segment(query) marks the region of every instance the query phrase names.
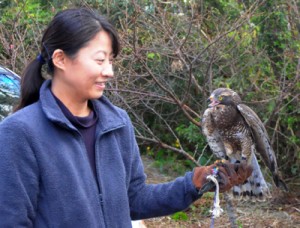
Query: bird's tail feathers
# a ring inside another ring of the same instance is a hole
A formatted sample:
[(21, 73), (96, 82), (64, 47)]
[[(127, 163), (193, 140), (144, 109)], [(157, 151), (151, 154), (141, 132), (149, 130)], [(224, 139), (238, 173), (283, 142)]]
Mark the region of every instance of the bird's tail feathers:
[[(251, 165), (253, 169), (253, 171), (250, 177), (242, 184), (238, 186), (234, 186), (232, 190), (232, 194), (233, 198), (240, 200), (262, 201), (265, 201), (266, 199), (271, 197), (271, 194), (269, 189), (260, 169), (260, 167), (258, 163), (255, 155), (252, 155), (251, 161)], [(230, 160), (234, 161), (233, 159)]]
[(277, 173), (275, 173), (274, 175), (273, 173), (273, 178), (274, 182), (277, 187), (282, 189), (283, 190), (288, 191), (288, 188), (284, 181), (283, 181)]
[(234, 186), (232, 189), (232, 197), (235, 199), (239, 200), (257, 202), (255, 201), (262, 202), (267, 200), (265, 199), (271, 198), (271, 194), (269, 189), (264, 180), (260, 180), (259, 182), (255, 182), (251, 176), (244, 184), (238, 186)]

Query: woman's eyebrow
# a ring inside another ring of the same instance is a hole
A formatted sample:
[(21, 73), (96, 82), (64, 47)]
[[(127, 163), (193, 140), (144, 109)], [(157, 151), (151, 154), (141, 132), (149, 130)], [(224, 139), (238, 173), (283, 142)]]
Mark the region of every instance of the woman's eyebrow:
[(107, 53), (107, 52), (103, 50), (99, 50), (94, 53), (95, 55), (101, 53), (105, 54), (106, 55), (112, 56), (113, 55), (112, 51), (111, 53)]

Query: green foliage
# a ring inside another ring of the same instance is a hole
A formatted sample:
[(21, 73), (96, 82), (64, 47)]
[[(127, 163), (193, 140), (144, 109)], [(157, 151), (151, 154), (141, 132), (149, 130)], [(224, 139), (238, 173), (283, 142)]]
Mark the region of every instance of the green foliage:
[(172, 219), (176, 221), (187, 221), (189, 219), (187, 213), (180, 211), (182, 212), (178, 212), (172, 215), (171, 216)]
[[(291, 172), (294, 176), (295, 175), (299, 174), (300, 170), (300, 165), (298, 164), (293, 164), (291, 167)], [(300, 159), (300, 153), (298, 153), (298, 159)]]
[(238, 228), (242, 228), (243, 226), (242, 222), (239, 220), (236, 221)]
[[(11, 20), (18, 20), (18, 26), (26, 26), (37, 25), (37, 23), (47, 23), (53, 15), (53, 8), (51, 12), (47, 7), (47, 11), (39, 2), (40, 1), (30, 1), (26, 0), (23, 4), (19, 4), (14, 7), (10, 7), (6, 9), (3, 13), (1, 18), (0, 19), (1, 23), (6, 24), (11, 22)], [(17, 14), (20, 17), (16, 17)]]
[(159, 61), (160, 59), (160, 54), (159, 53), (155, 53), (151, 52), (147, 54), (147, 58), (150, 60), (155, 60)]
[(155, 160), (156, 161), (152, 164), (162, 173), (167, 174), (173, 176), (182, 175), (186, 172), (191, 170), (192, 169), (194, 165), (191, 161), (184, 159), (179, 155), (169, 150), (160, 149), (156, 152), (151, 150), (146, 154), (152, 156)]
[(202, 147), (204, 143), (205, 145), (205, 138), (200, 134), (198, 133), (202, 130), (200, 128), (191, 123), (188, 123), (188, 125), (182, 124), (176, 128), (176, 132), (181, 136), (187, 140), (188, 140), (189, 143), (202, 143), (202, 145), (201, 145)]
[(1, 38), (0, 49), (0, 63), (21, 74), (24, 68), (24, 64), (36, 56), (39, 51), (39, 40), (41, 39), (42, 33), (45, 27), (54, 15), (60, 8), (56, 8), (52, 5), (45, 4), (44, 1), (32, 0), (27, 0), (25, 1), (14, 1), (0, 11), (1, 15), (0, 20), (0, 34)]
[[(201, 133), (201, 129), (197, 126), (189, 122), (187, 127), (185, 124), (182, 124), (176, 128), (176, 133), (177, 131), (178, 135), (182, 137), (185, 142), (186, 140), (186, 147), (187, 147), (194, 150), (198, 148), (201, 150), (205, 147), (206, 143), (207, 143), (205, 137)], [(209, 151), (205, 151), (204, 155), (203, 153), (202, 155), (198, 161), (200, 165), (207, 165), (207, 163), (209, 159), (211, 153)], [(193, 145), (193, 147), (190, 146)]]

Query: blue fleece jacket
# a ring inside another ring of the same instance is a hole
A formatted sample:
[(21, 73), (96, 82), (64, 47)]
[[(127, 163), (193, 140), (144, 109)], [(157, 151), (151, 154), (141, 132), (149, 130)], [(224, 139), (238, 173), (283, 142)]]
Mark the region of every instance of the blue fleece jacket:
[(40, 101), (26, 107), (6, 118), (0, 125), (0, 227), (39, 227), (68, 228), (131, 227), (131, 219), (140, 219), (166, 215), (186, 208), (198, 197), (197, 192), (192, 182), (192, 172), (188, 172), (185, 176), (168, 183), (153, 185), (146, 184), (144, 171), (132, 125), (125, 111), (111, 104), (107, 98), (103, 96), (98, 100), (92, 101), (99, 117), (96, 132), (95, 156), (98, 184), (91, 169), (82, 137), (79, 132), (68, 120), (63, 114), (50, 91), (51, 81), (45, 81), (40, 91)]

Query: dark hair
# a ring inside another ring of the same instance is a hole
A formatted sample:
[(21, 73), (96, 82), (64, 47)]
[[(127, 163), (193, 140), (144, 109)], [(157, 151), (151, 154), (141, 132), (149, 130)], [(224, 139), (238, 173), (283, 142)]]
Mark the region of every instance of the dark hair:
[(44, 80), (45, 80), (42, 75), (42, 66), (45, 62), (48, 67), (48, 73), (53, 75), (54, 67), (52, 60), (52, 54), (56, 49), (60, 49), (71, 58), (75, 58), (77, 53), (82, 47), (86, 46), (91, 39), (99, 32), (103, 30), (109, 34), (112, 40), (113, 57), (116, 57), (120, 50), (120, 46), (118, 34), (112, 25), (108, 22), (106, 18), (102, 16), (90, 9), (84, 8), (77, 9), (70, 9), (64, 10), (56, 14), (43, 34), (41, 46), (41, 52), (39, 56), (28, 65), (23, 73), (21, 81), (21, 97), (20, 102), (16, 108), (18, 110), (35, 102), (39, 99), (39, 90)]

